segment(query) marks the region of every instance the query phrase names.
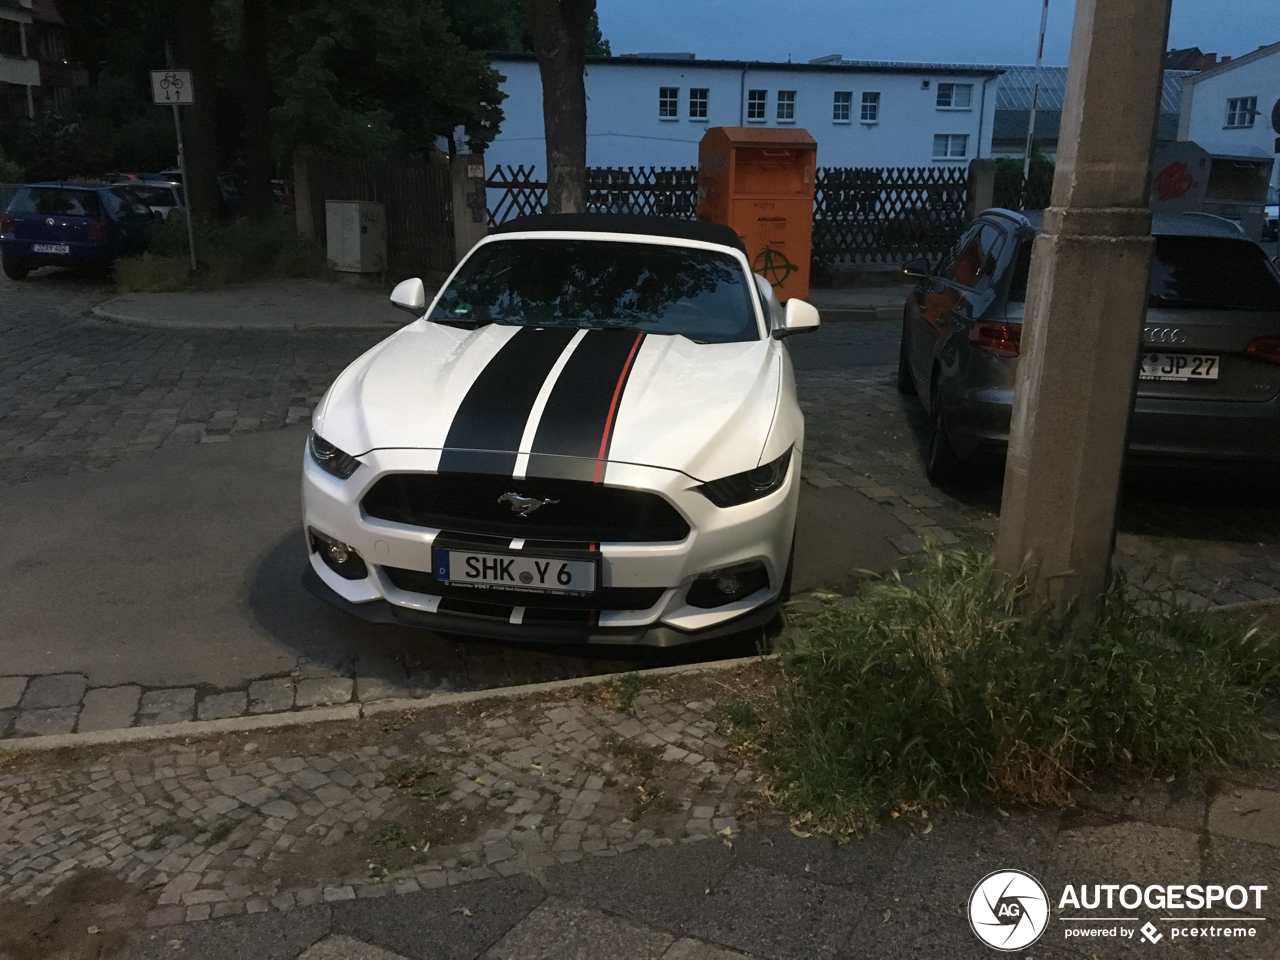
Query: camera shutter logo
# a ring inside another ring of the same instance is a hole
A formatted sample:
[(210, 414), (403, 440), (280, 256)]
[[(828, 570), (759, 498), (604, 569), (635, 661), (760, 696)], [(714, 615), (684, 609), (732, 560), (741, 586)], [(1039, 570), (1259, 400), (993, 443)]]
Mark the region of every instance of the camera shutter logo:
[(1047, 927), (1049, 912), (1047, 895), (1042, 885), (1029, 874), (1016, 870), (1000, 870), (987, 875), (974, 888), (968, 901), (968, 914), (972, 930), (982, 942), (998, 950), (1009, 951), (1021, 950), (1038, 940)]

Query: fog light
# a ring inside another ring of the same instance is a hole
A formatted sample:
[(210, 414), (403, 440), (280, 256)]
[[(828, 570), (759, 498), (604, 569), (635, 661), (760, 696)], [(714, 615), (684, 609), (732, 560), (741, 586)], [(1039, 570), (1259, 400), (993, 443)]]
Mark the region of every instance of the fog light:
[(757, 561), (702, 574), (690, 587), (686, 596), (686, 602), (693, 607), (712, 608), (722, 606), (750, 595), (769, 585), (765, 566)]
[(345, 579), (352, 580), (365, 579), (368, 575), (368, 569), (364, 561), (353, 548), (346, 544), (318, 531), (314, 528), (308, 529), (311, 548), (330, 569)]

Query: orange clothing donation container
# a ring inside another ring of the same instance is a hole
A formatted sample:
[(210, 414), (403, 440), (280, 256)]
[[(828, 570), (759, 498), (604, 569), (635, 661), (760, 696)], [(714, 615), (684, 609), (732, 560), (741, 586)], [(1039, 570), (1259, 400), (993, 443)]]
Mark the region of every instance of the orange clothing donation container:
[(744, 242), (754, 271), (767, 278), (780, 300), (807, 297), (809, 288), (817, 141), (804, 129), (718, 127), (706, 130), (699, 147), (697, 219), (731, 226)]

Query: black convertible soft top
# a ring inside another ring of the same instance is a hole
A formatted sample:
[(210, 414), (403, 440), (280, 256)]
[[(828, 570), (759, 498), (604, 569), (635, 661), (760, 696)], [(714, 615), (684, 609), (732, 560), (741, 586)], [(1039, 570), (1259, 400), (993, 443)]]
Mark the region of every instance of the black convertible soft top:
[(723, 245), (746, 253), (746, 248), (736, 232), (727, 225), (657, 216), (599, 213), (576, 214), (543, 214), (520, 217), (505, 222), (492, 229), (493, 234), (532, 231), (585, 231), (649, 235), (699, 241)]

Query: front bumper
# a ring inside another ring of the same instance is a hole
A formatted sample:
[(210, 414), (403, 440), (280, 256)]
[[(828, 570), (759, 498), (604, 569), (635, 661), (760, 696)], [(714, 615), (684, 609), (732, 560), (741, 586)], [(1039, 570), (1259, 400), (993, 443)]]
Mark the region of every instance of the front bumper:
[[(461, 529), (442, 530), (377, 519), (360, 506), (365, 494), (388, 473), (432, 473), (439, 461), (439, 450), (378, 450), (360, 457), (362, 466), (345, 482), (324, 472), (304, 453), (303, 478), (304, 527), (317, 533), (349, 545), (367, 566), (367, 575), (353, 581), (340, 576), (312, 549), (304, 581), (313, 594), (364, 620), (424, 628), (451, 634), (527, 641), (645, 645), (664, 647), (730, 635), (766, 624), (776, 616), (794, 531), (801, 461), (800, 451), (794, 451), (784, 485), (763, 499), (720, 509), (694, 489), (698, 483), (685, 475), (665, 469), (610, 463), (604, 478), (604, 484), (655, 493), (666, 499), (687, 522), (691, 532), (680, 542), (599, 542), (601, 594), (649, 597), (646, 609), (598, 608), (578, 598), (558, 610), (557, 601), (544, 595), (467, 589), (433, 582), (432, 548), (439, 537), (451, 544), (474, 539), (477, 550), (506, 553), (522, 547)], [(767, 576), (767, 586), (715, 608), (688, 604), (688, 591), (700, 574), (744, 564), (760, 564)]]

